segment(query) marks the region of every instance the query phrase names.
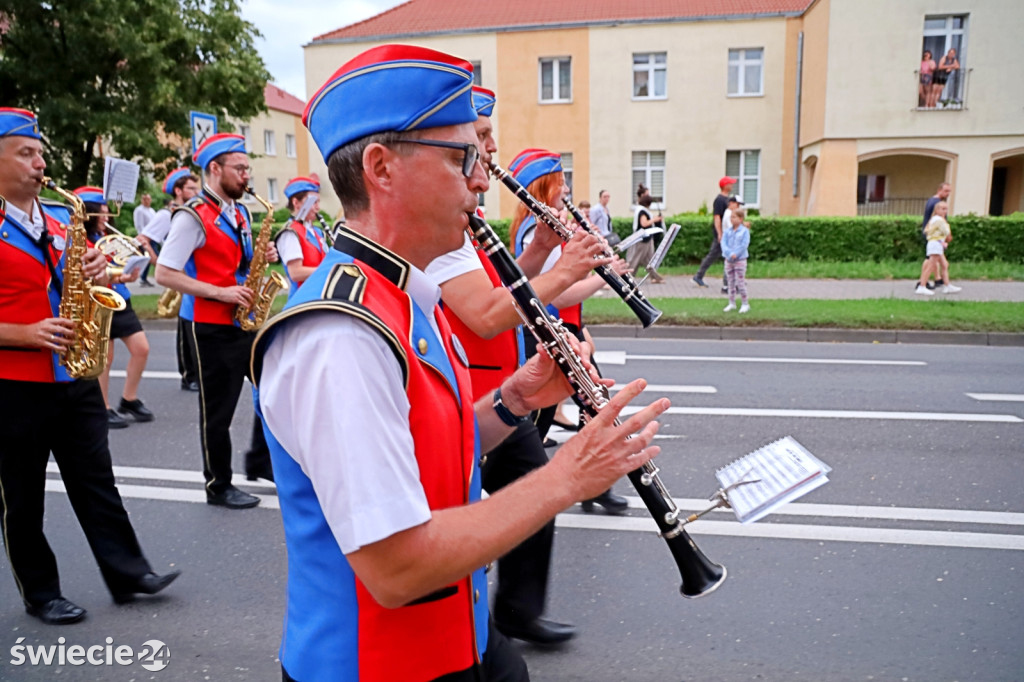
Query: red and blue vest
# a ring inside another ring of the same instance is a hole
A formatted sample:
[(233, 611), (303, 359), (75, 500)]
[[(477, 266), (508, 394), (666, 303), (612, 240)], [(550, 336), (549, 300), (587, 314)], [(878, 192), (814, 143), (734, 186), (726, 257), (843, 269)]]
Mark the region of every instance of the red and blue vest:
[[(225, 218), (223, 202), (205, 186), (202, 192), (177, 210), (189, 212), (201, 224), (205, 237), (205, 243), (193, 252), (184, 269), (185, 274), (195, 279), (220, 287), (227, 287), (244, 284), (253, 255), (252, 236), (248, 210), (241, 204), (235, 203), (235, 227)], [(179, 315), (183, 318), (194, 322), (227, 325), (239, 325), (234, 318), (235, 304), (184, 294)]]
[[(0, 196), (0, 274), (0, 322), (11, 324), (32, 324), (41, 320), (58, 316), (63, 281), (54, 281), (41, 246), (29, 234), (24, 227), (7, 216), (6, 203)], [(49, 383), (71, 381), (55, 353), (43, 348), (1, 346), (0, 351), (0, 379)], [(53, 209), (66, 211), (62, 205), (42, 201), (42, 206), (46, 229), (54, 240), (46, 247), (59, 278), (63, 276), (63, 256), (66, 237), (66, 227), (48, 213)]]
[[(300, 221), (293, 219), (283, 228), (293, 232), (298, 236), (302, 252), (302, 265), (306, 267), (316, 267), (322, 262), (327, 252), (326, 242), (322, 231), (318, 228)], [(294, 293), (303, 284), (293, 280), (286, 267), (285, 272), (290, 285), (290, 295)]]
[[(578, 329), (582, 329), (582, 302), (563, 309), (556, 308), (554, 305), (549, 303), (546, 307), (550, 313), (564, 322), (573, 325)], [(514, 247), (514, 254), (517, 259), (522, 254), (525, 249), (523, 240), (530, 231), (536, 228), (536, 218), (532, 215), (528, 215), (520, 226), (518, 230)]]
[[(288, 601), (280, 657), (284, 668), (295, 680), (359, 680), (363, 682), (423, 681), (478, 665), (486, 647), (488, 608), (483, 568), (401, 608), (387, 609), (378, 604), (353, 572), (332, 533), (310, 479), (263, 422), (271, 454), (288, 552)], [(479, 499), (480, 484), (478, 444), (470, 378), (444, 316), (436, 307), (432, 312), (441, 336), (439, 341), (426, 316), (405, 291), (410, 265), (393, 253), (354, 232), (343, 230), (323, 262), (285, 306), (259, 333), (253, 351), (254, 398), (261, 411), (259, 388), (263, 356), (279, 329), (307, 313), (329, 311), (352, 316), (369, 325), (386, 342), (401, 367), (410, 407), (409, 422), (421, 483), (431, 510), (462, 506)]]

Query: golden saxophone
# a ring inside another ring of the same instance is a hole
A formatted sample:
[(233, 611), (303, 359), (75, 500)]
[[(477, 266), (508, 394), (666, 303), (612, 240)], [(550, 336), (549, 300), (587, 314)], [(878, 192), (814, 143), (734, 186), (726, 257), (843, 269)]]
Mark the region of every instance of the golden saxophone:
[(126, 308), (125, 299), (112, 289), (92, 284), (92, 280), (85, 275), (82, 260), (88, 247), (85, 223), (85, 205), (78, 196), (59, 187), (49, 177), (43, 177), (43, 185), (59, 194), (72, 208), (70, 223), (67, 230), (64, 258), (62, 295), (58, 313), (60, 317), (70, 320), (74, 325), (73, 339), (70, 348), (60, 354), (60, 361), (73, 379), (92, 379), (100, 375), (107, 364), (109, 354), (110, 328), (113, 313)]
[(238, 305), (235, 312), (235, 319), (239, 322), (240, 328), (246, 331), (252, 331), (260, 328), (268, 317), (272, 303), (278, 292), (287, 287), (287, 282), (281, 273), (269, 270), (266, 258), (266, 250), (271, 235), (273, 219), (273, 206), (254, 192), (250, 186), (245, 190), (265, 207), (266, 214), (262, 222), (259, 234), (253, 245), (253, 256), (244, 285), (254, 293), (254, 300), (251, 306)]

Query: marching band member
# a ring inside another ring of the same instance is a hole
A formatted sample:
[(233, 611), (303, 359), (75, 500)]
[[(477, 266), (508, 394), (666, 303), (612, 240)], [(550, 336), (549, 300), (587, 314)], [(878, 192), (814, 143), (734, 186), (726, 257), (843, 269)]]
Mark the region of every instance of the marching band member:
[[(425, 271), (440, 287), (446, 318), (467, 352), (474, 401), (492, 393), (520, 365), (520, 341), (516, 328), (521, 322), (510, 295), (486, 255), (477, 250), (467, 234), (462, 248), (434, 259)], [(555, 525), (551, 522), (499, 560), (497, 589), (493, 610), (495, 625), (503, 634), (539, 644), (553, 644), (569, 640), (575, 633), (575, 627), (543, 618)], [(534, 422), (527, 420), (508, 438), (485, 457), (481, 467), (483, 488), (490, 494), (549, 462), (541, 438)], [(545, 302), (587, 275), (595, 265), (606, 263), (611, 259), (596, 259), (602, 248), (599, 238), (580, 232), (549, 271), (532, 279), (531, 284)], [(496, 97), (492, 91), (474, 85), (472, 97), (478, 117), (474, 124), (482, 161), (487, 164), (497, 150), (491, 120)], [(561, 239), (545, 225), (519, 260), (525, 269), (537, 274), (553, 248), (561, 244)]]
[[(115, 602), (130, 601), (136, 593), (155, 594), (169, 585), (180, 572), (157, 575), (144, 557), (114, 481), (108, 441), (107, 414), (97, 380), (72, 380), (59, 362), (57, 353), (70, 347), (73, 322), (58, 316), (62, 292), (63, 253), (66, 241), (66, 227), (48, 213), (49, 208), (38, 198), (46, 165), (36, 115), (23, 109), (0, 108), (0, 267), (5, 275), (0, 281), (0, 410), (9, 417), (0, 421), (0, 527), (15, 581), (28, 613), (51, 625), (79, 622), (87, 612), (62, 595), (55, 557), (43, 532), (44, 494), (47, 462), (52, 451), (74, 511)], [(83, 259), (83, 274), (105, 283), (106, 258), (91, 248)]]
[[(252, 305), (255, 293), (244, 285), (253, 256), (250, 211), (238, 201), (244, 196), (251, 172), (243, 136), (224, 132), (207, 139), (194, 153), (193, 160), (204, 172), (206, 181), (200, 193), (172, 215), (169, 235), (157, 261), (156, 277), (158, 284), (183, 292), (181, 315), (192, 323), (192, 334), (198, 360), (200, 435), (208, 504), (236, 509), (258, 506), (260, 499), (232, 485), (230, 426), (249, 366), (248, 359), (256, 332), (243, 331), (233, 317), (237, 305)], [(254, 445), (246, 455), (245, 471), (249, 477), (273, 478), (266, 450)], [(272, 242), (268, 246), (268, 260), (277, 260)], [(254, 442), (261, 433), (254, 424)]]
[[(289, 181), (284, 190), (292, 216), (284, 228), (276, 237), (276, 244), (281, 262), (285, 264), (285, 270), (290, 284), (289, 293), (293, 294), (323, 259), (327, 252), (326, 240), (322, 230), (313, 224), (311, 216), (319, 210), (320, 183), (308, 177), (296, 177)], [(298, 213), (311, 194), (318, 197), (303, 220), (298, 220)]]
[[(147, 224), (142, 233), (137, 238), (151, 257), (151, 261), (155, 266), (160, 251), (169, 233), (173, 212), (199, 193), (199, 178), (193, 174), (188, 167), (180, 167), (167, 174), (162, 187), (165, 194), (170, 197), (169, 203), (156, 212), (154, 219)], [(198, 392), (199, 388), (197, 377), (195, 349), (192, 340), (191, 320), (186, 319), (179, 312), (177, 319), (176, 349), (178, 366), (178, 371), (181, 376), (181, 389)]]
[(669, 405), (661, 399), (614, 428), (612, 420), (643, 387), (641, 379), (629, 385), (546, 465), (479, 502), (478, 454), (507, 438), (532, 409), (566, 397), (569, 388), (548, 356), (538, 357), (503, 382), (499, 390), (474, 403), (466, 361), (437, 305), (440, 291), (422, 271), (432, 260), (462, 246), (470, 212), (489, 183), (478, 158), (471, 91), (472, 67), (468, 62), (421, 47), (386, 45), (366, 51), (341, 67), (309, 102), (303, 119), (328, 165), (331, 180), (348, 220), (329, 254), (285, 308), (265, 326), (253, 354), (254, 379), (273, 459), (289, 557), (288, 604), (280, 656), (286, 680), (526, 680), (525, 663), (499, 632), (488, 627), (486, 581), (482, 567), (522, 542), (574, 501), (592, 496), (657, 453), (654, 418)]

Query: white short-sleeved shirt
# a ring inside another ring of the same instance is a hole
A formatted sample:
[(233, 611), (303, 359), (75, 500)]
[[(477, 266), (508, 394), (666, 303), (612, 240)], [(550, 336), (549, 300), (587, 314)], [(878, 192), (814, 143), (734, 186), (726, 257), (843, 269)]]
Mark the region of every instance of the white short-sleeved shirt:
[[(561, 247), (556, 246), (549, 253), (541, 269), (541, 274), (545, 273), (552, 269), (561, 256), (562, 251)], [(522, 238), (523, 250), (525, 251), (528, 246), (532, 243), (536, 233), (536, 223), (533, 223), (529, 228)]]
[(425, 273), (439, 286), (461, 275), (477, 270), (483, 270), (483, 266), (468, 234), (466, 233), (464, 243), (460, 248), (443, 255), (435, 259), (427, 266)]
[(292, 229), (285, 229), (278, 235), (276, 245), (281, 262), (285, 264), (289, 263), (295, 260), (302, 260), (303, 256), (302, 247), (298, 236)]
[[(402, 378), (402, 370), (389, 345), (368, 324), (347, 315), (327, 312), (306, 314), (282, 328), (266, 352), (259, 387), (260, 406), (268, 428), (310, 479), (327, 521), (341, 550), (346, 554), (428, 521), (432, 516), (421, 484), (409, 422), (410, 407)], [(407, 291), (435, 326), (433, 312), (441, 293), (424, 272), (411, 268)]]
[(157, 212), (155, 216), (140, 233), (154, 242), (161, 244), (166, 240), (170, 228), (171, 220), (171, 210), (167, 209), (162, 209)]

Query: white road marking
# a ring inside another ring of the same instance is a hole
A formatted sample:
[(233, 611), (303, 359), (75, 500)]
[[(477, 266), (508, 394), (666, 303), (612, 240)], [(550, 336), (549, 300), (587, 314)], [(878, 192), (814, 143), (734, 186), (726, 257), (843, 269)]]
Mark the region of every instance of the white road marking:
[[(710, 394), (717, 393), (717, 389), (713, 386), (697, 385), (672, 385), (648, 384), (644, 391), (647, 393), (691, 393)], [(609, 388), (613, 392), (618, 391), (625, 386), (625, 383)]]
[(965, 393), (965, 395), (979, 401), (993, 401), (1016, 402), (1024, 402), (1024, 394), (1004, 394), (982, 393)]
[[(205, 480), (201, 471), (142, 467), (114, 466), (113, 470), (115, 477), (188, 483), (205, 484)], [(261, 479), (254, 482), (246, 480), (244, 474), (234, 474), (231, 482), (235, 485), (241, 485), (251, 488), (275, 489), (275, 485), (271, 482)], [(59, 469), (56, 463), (52, 461), (47, 464), (47, 473), (59, 474)]]
[[(919, 412), (872, 411), (785, 409), (741, 408), (715, 407), (670, 407), (665, 414), (713, 416), (791, 417), (800, 418), (852, 419), (926, 421), (977, 422), (986, 423), (1020, 423), (1024, 420), (1014, 415), (973, 413), (941, 413)], [(629, 405), (622, 410), (621, 415), (633, 414), (642, 410), (644, 406)]]
[[(175, 371), (167, 371), (147, 370), (143, 372), (143, 378), (150, 379), (181, 379), (181, 375)], [(126, 378), (126, 370), (110, 370), (110, 376), (116, 378)]]
[[(824, 364), (857, 365), (900, 366), (927, 366), (925, 361), (867, 360), (839, 359), (749, 357), (703, 356), (632, 354), (627, 353), (626, 360), (680, 361), (707, 362), (773, 363), (796, 364)], [(600, 364), (600, 356), (597, 360)]]
[(627, 355), (625, 351), (620, 351), (598, 350), (592, 355), (599, 365), (625, 365), (627, 360)]
[[(197, 503), (206, 503), (206, 497), (205, 490), (190, 488), (172, 488), (123, 484), (118, 484), (117, 488), (122, 498), (147, 499), (152, 500)], [(260, 506), (264, 508), (279, 509), (279, 502), (276, 495), (257, 495), (261, 502)], [(52, 479), (47, 479), (45, 488), (47, 492), (67, 493), (63, 481)]]

